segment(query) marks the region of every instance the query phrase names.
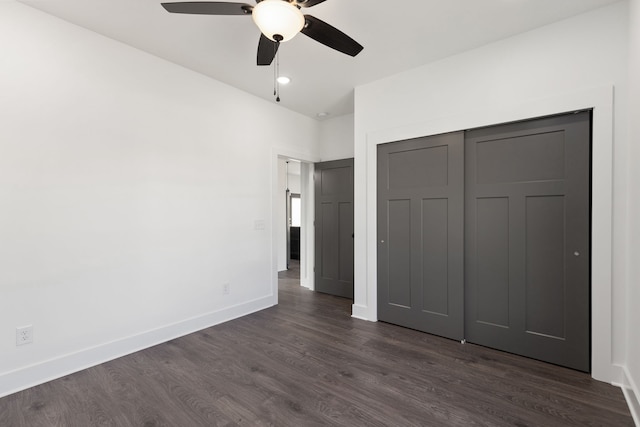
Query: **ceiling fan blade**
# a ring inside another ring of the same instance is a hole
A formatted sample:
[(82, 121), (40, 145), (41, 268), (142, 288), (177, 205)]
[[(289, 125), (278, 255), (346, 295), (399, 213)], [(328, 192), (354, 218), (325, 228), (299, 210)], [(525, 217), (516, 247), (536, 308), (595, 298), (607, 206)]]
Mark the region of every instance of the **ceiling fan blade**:
[(305, 35), (331, 48), (351, 56), (355, 56), (363, 50), (363, 46), (339, 30), (321, 20), (310, 15), (305, 15), (305, 25), (301, 31)]
[(296, 2), (299, 6), (308, 8), (324, 2), (325, 0), (297, 0), (297, 2)]
[(215, 15), (250, 15), (253, 8), (251, 5), (242, 3), (222, 2), (173, 2), (169, 3), (162, 3), (162, 5), (168, 12), (175, 13), (192, 14)]
[(271, 40), (262, 34), (261, 34), (258, 46), (257, 57), (257, 66), (267, 66), (271, 64), (278, 50), (279, 44)]

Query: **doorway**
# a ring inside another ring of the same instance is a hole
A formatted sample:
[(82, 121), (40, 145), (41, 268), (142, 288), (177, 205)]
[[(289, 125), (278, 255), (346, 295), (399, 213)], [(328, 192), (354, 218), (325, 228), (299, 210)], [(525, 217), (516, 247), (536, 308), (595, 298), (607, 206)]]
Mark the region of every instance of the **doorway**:
[(274, 304), (277, 304), (278, 274), (289, 270), (299, 276), (300, 285), (313, 290), (313, 162), (289, 155), (287, 156), (280, 154), (273, 160), (276, 173), (274, 176), (273, 199), (274, 279), (273, 287), (274, 293)]
[[(353, 209), (353, 158), (317, 163), (301, 161), (291, 157), (277, 156), (278, 177), (274, 188), (275, 224), (276, 272), (281, 273), (295, 266), (297, 254), (298, 215), (299, 211), (299, 252), (300, 284), (308, 289), (353, 299), (354, 258), (353, 253), (354, 226)], [(277, 304), (277, 278), (276, 274), (274, 290), (274, 299)]]

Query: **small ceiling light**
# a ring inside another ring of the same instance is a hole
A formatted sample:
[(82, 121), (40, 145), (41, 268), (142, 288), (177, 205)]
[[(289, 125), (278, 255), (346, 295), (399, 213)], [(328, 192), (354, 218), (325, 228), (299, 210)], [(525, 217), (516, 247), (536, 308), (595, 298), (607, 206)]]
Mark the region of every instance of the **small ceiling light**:
[(330, 115), (329, 114), (328, 112), (319, 112), (321, 113), (317, 113), (317, 117), (320, 118), (325, 118)]
[(281, 76), (277, 78), (278, 83), (284, 85), (290, 84), (291, 80), (289, 77), (285, 76)]
[(305, 24), (305, 20), (304, 16), (297, 7), (287, 1), (279, 0), (263, 0), (256, 5), (252, 11), (252, 16), (255, 23), (266, 37), (273, 41), (288, 41), (301, 31)]

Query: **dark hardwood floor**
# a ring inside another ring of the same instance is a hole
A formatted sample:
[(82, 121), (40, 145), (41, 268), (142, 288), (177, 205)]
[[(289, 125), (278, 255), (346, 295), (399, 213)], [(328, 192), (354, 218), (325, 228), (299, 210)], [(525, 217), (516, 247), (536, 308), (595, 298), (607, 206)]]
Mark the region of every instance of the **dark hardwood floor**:
[(293, 273), (283, 273), (280, 281), (279, 306), (201, 331), (19, 393), (0, 399), (0, 426), (147, 426), (320, 426), (632, 426), (633, 422), (620, 389), (593, 380), (586, 374), (469, 344), (463, 344), (383, 323), (373, 323), (350, 318), (350, 300), (315, 293), (301, 288)]

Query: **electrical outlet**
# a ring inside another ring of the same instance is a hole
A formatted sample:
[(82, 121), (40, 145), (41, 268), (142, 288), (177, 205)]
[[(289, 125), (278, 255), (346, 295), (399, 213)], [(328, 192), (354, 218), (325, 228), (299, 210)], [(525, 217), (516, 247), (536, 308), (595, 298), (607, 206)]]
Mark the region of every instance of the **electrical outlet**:
[(224, 285), (223, 283), (223, 294), (226, 295), (230, 294), (230, 285), (229, 283), (225, 283)]
[(22, 327), (16, 327), (16, 346), (28, 344), (33, 342), (33, 326), (30, 325)]

